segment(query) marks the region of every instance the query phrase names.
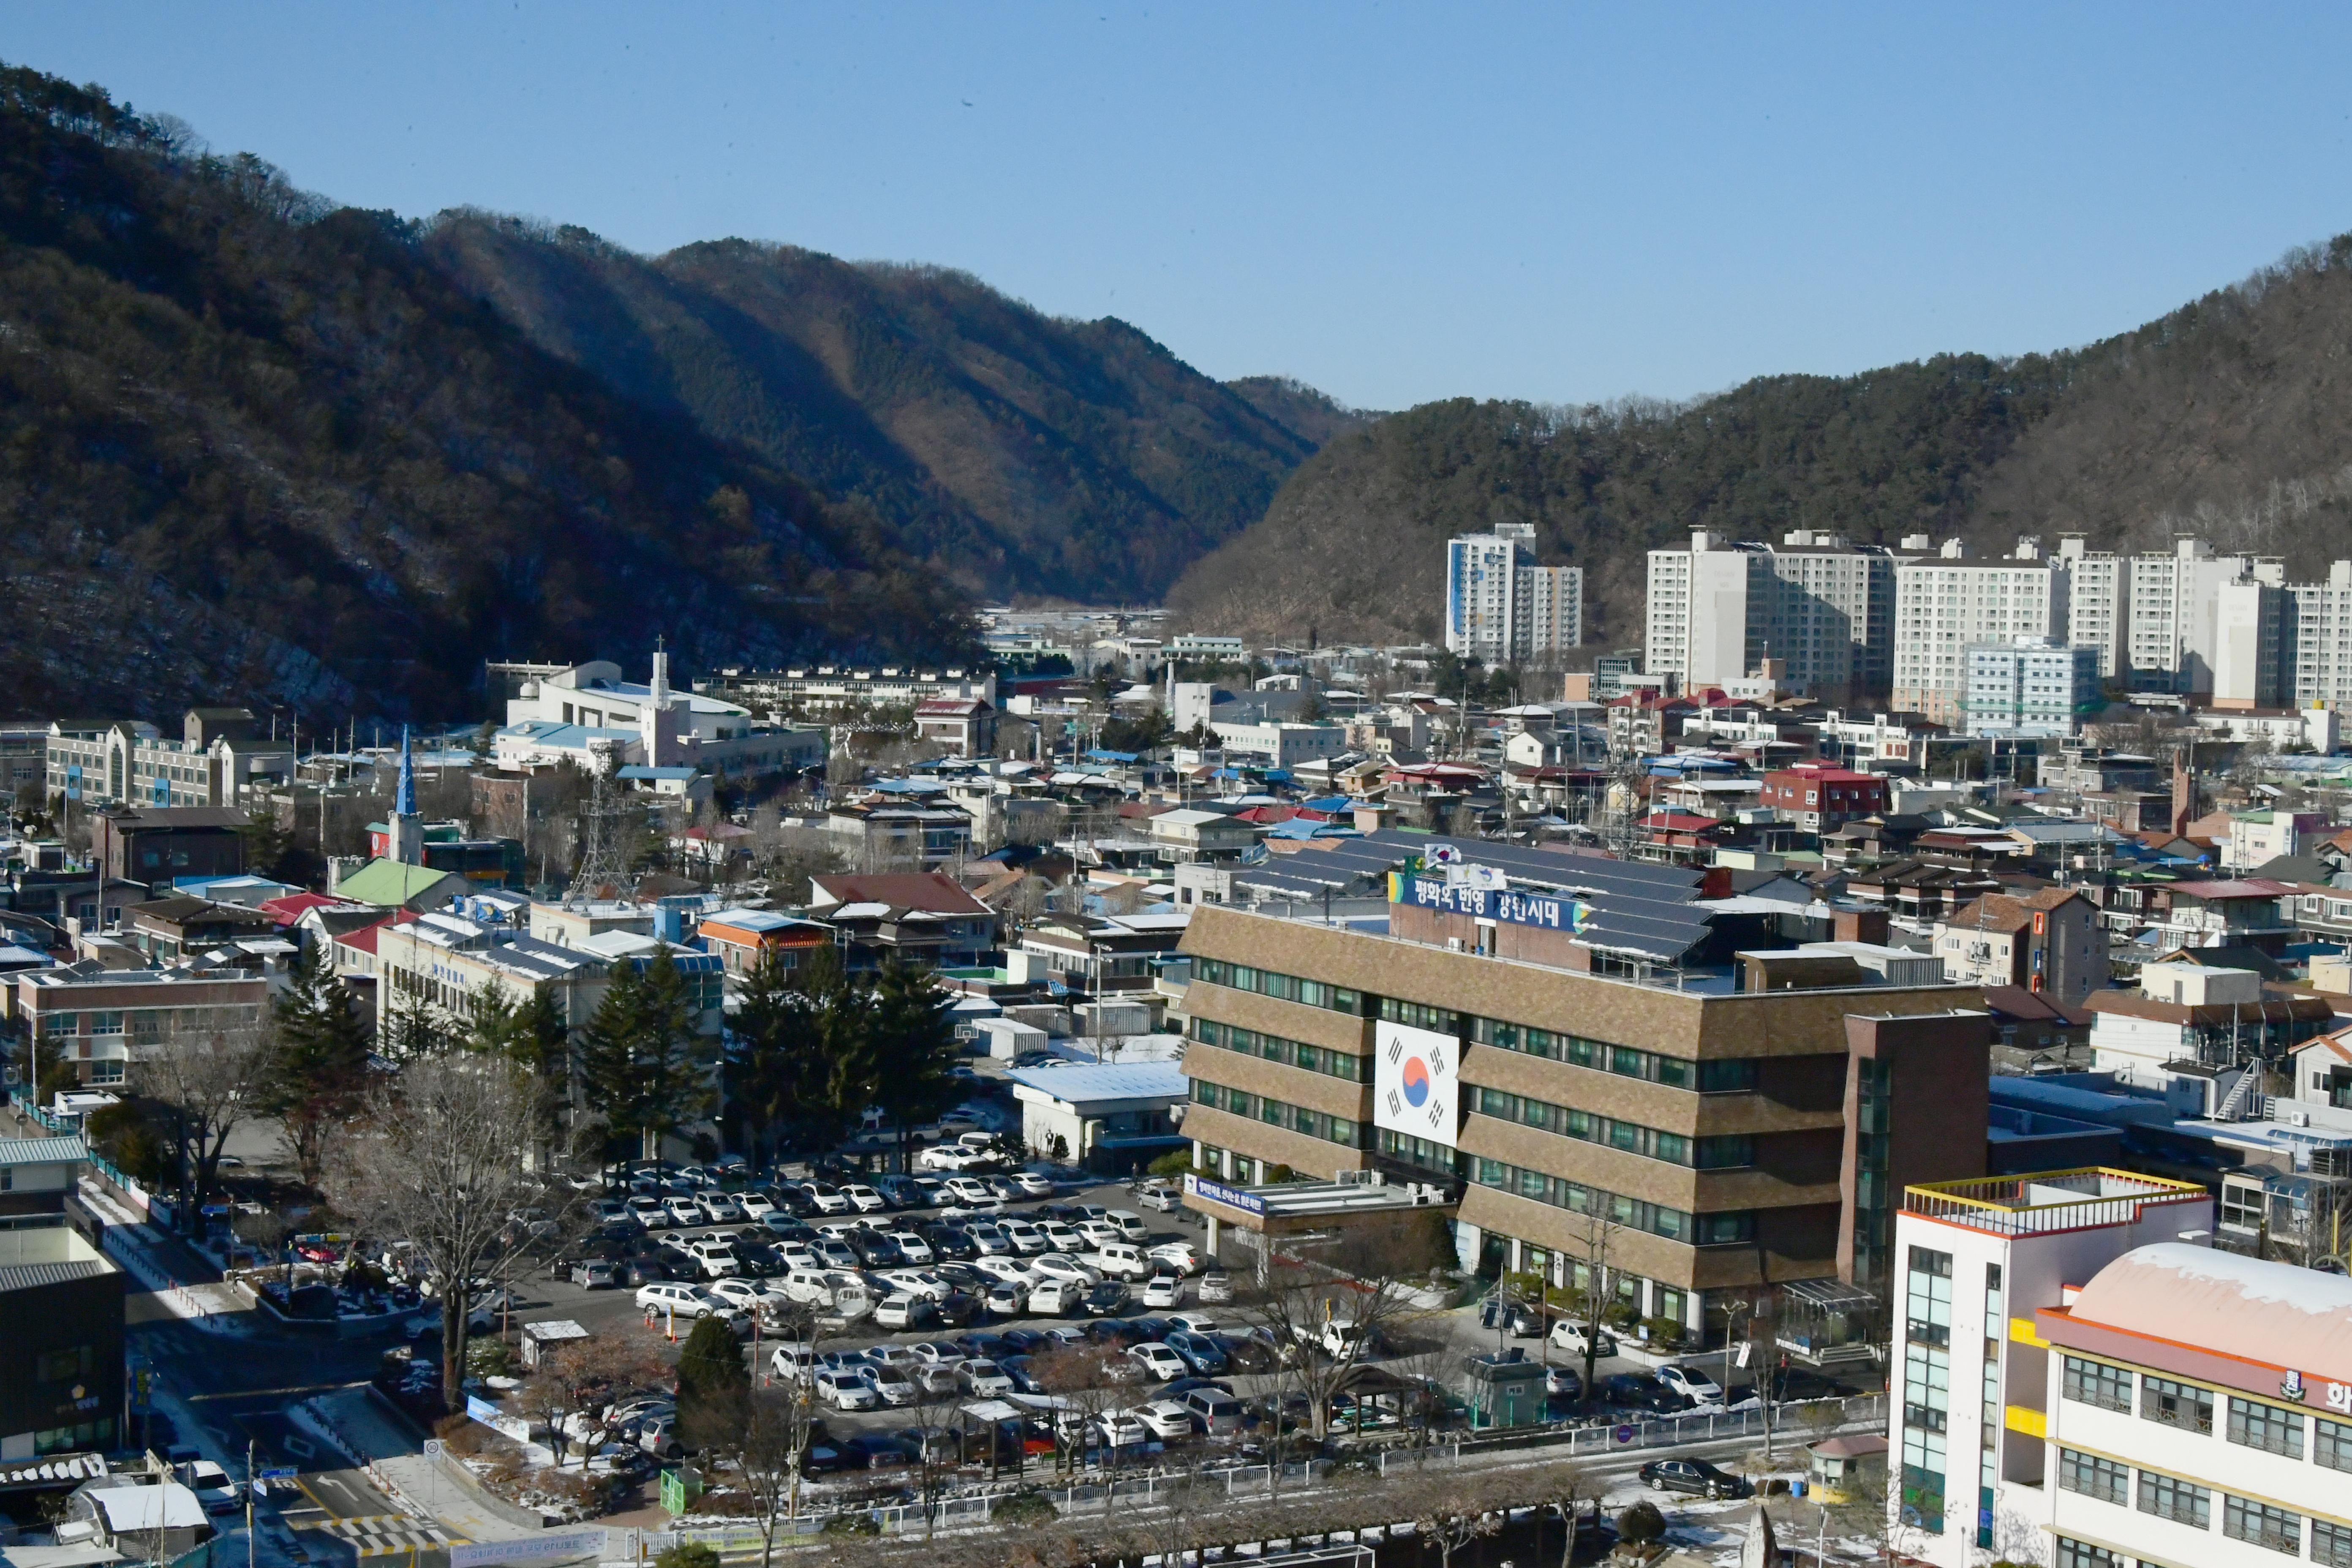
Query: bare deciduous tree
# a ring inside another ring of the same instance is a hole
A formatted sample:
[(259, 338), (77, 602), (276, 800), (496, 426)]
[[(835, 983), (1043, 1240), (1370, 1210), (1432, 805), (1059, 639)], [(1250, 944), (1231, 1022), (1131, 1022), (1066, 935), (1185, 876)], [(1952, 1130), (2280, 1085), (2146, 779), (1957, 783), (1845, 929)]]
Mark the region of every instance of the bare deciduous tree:
[(462, 1408), (462, 1376), (473, 1280), (503, 1282), (518, 1277), (531, 1258), (509, 1216), (520, 1210), (569, 1206), (570, 1192), (526, 1168), (526, 1159), (554, 1135), (545, 1125), (542, 1098), (527, 1072), (503, 1058), (446, 1051), (419, 1058), (372, 1088), (361, 1115), (331, 1146), (323, 1185), (331, 1201), (363, 1232), (387, 1241), (406, 1240), (417, 1263), (439, 1282), (443, 1297), (443, 1398), (451, 1409)]
[(187, 1218), (192, 1224), (216, 1186), (218, 1163), (231, 1131), (251, 1110), (265, 1084), (275, 1054), (270, 1022), (257, 1016), (175, 1026), (141, 1051), (137, 1068), (142, 1088), (171, 1110), (181, 1183), (191, 1197)]
[(1279, 1386), (1305, 1396), (1310, 1430), (1318, 1440), (1328, 1435), (1331, 1398), (1349, 1386), (1371, 1349), (1419, 1314), (1409, 1296), (1410, 1288), (1447, 1255), (1442, 1234), (1427, 1213), (1406, 1212), (1352, 1226), (1328, 1239), (1282, 1246), (1279, 1238), (1266, 1237), (1267, 1251), (1258, 1277), (1236, 1300), (1237, 1313), (1265, 1331), (1279, 1360)]

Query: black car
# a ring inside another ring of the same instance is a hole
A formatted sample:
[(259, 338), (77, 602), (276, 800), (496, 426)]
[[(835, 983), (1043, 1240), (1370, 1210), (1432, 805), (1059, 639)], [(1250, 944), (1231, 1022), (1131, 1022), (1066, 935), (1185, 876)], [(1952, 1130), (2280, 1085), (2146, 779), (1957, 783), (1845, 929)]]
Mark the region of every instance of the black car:
[(952, 1342), (969, 1357), (1000, 1362), (1009, 1354), (1017, 1353), (1009, 1342), (1000, 1335), (974, 1331), (957, 1336)]
[(813, 1226), (788, 1214), (780, 1221), (772, 1217), (763, 1219), (756, 1229), (745, 1232), (748, 1236), (762, 1233), (772, 1242), (791, 1240), (806, 1241), (816, 1234)]
[(967, 1264), (951, 1261), (934, 1265), (934, 1271), (953, 1287), (984, 1296), (998, 1281), (997, 1278)]
[(890, 1436), (877, 1433), (856, 1436), (837, 1446), (845, 1469), (876, 1469), (903, 1468), (908, 1463), (908, 1451)]
[(1804, 1369), (1795, 1368), (1776, 1369), (1773, 1378), (1775, 1401), (1799, 1401), (1829, 1398), (1851, 1397), (1859, 1391), (1853, 1386)]
[(950, 1326), (961, 1326), (970, 1322), (981, 1309), (982, 1298), (968, 1289), (957, 1289), (933, 1303), (934, 1312), (940, 1321)]
[(1195, 1375), (1177, 1379), (1161, 1387), (1157, 1397), (1163, 1399), (1180, 1399), (1186, 1394), (1197, 1388), (1206, 1388), (1231, 1394), (1234, 1391), (1228, 1383), (1221, 1380)]
[(1122, 1283), (1106, 1280), (1096, 1285), (1087, 1292), (1080, 1303), (1081, 1310), (1089, 1317), (1108, 1318), (1124, 1310), (1130, 1302), (1131, 1293), (1128, 1286)]
[(998, 1336), (1010, 1349), (1010, 1353), (1024, 1356), (1044, 1353), (1052, 1347), (1053, 1342), (1043, 1331), (1025, 1329), (1011, 1329)]
[(1748, 1481), (1704, 1461), (1685, 1458), (1670, 1458), (1653, 1461), (1640, 1468), (1640, 1480), (1661, 1490), (1715, 1498), (1740, 1499), (1749, 1496), (1754, 1489)]
[(978, 1246), (961, 1227), (940, 1225), (922, 1227), (919, 1233), (932, 1248), (936, 1257), (943, 1260), (961, 1261), (971, 1259), (980, 1255)]
[(1013, 1382), (1016, 1391), (1025, 1394), (1041, 1394), (1046, 1392), (1045, 1388), (1032, 1373), (1033, 1358), (1026, 1353), (1004, 1356), (997, 1360), (997, 1365)]
[(1675, 1414), (1693, 1408), (1696, 1403), (1646, 1373), (1620, 1373), (1605, 1378), (1601, 1384), (1601, 1396), (1608, 1404), (1628, 1409), (1657, 1414)]
[(1280, 1359), (1268, 1339), (1258, 1333), (1243, 1334), (1221, 1332), (1212, 1335), (1234, 1371), (1246, 1373), (1263, 1373), (1276, 1371), (1280, 1364)]
[(845, 1239), (851, 1249), (866, 1268), (896, 1268), (905, 1266), (907, 1261), (902, 1249), (884, 1233), (868, 1229), (849, 1232)]
[(670, 1280), (683, 1276), (686, 1272), (683, 1265), (662, 1252), (656, 1251), (637, 1254), (627, 1260), (624, 1272), (624, 1283), (630, 1288)]

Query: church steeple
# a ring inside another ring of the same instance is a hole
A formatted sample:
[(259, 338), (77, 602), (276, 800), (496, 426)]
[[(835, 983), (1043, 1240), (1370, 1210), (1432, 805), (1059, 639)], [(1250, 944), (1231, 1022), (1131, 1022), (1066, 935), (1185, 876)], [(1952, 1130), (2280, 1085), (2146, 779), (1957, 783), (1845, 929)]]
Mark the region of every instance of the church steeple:
[(413, 757), (408, 728), (404, 725), (402, 731), (400, 769), (389, 829), (388, 858), (411, 866), (423, 864), (423, 823), (416, 803)]

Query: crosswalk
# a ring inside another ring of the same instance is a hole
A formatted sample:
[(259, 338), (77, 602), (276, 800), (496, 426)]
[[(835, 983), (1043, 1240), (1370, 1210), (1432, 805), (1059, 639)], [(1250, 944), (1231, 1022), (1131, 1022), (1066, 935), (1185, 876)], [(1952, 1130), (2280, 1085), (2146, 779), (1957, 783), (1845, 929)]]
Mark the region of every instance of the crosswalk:
[(289, 1521), (295, 1531), (331, 1534), (351, 1543), (356, 1555), (362, 1558), (404, 1554), (414, 1551), (431, 1551), (466, 1542), (450, 1535), (433, 1521), (400, 1514)]

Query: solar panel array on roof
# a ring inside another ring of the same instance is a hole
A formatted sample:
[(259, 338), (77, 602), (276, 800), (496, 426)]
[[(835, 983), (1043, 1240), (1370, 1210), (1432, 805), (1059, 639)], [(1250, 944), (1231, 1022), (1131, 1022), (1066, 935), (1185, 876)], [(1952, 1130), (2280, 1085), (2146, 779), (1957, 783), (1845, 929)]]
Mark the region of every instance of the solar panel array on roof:
[(1411, 858), (1450, 846), (1465, 862), (1496, 868), (1513, 881), (1576, 895), (1591, 910), (1578, 939), (1591, 946), (1669, 962), (1680, 960), (1706, 937), (1709, 911), (1696, 906), (1701, 874), (1689, 868), (1567, 855), (1512, 846), (1383, 829), (1362, 838), (1324, 841), (1261, 867), (1234, 872), (1234, 885), (1281, 900), (1318, 900), (1326, 894), (1385, 889), (1385, 879)]

